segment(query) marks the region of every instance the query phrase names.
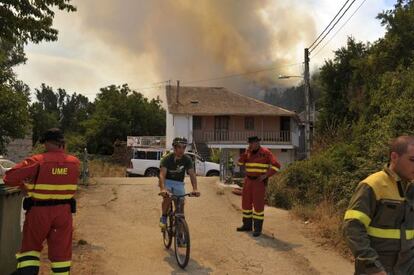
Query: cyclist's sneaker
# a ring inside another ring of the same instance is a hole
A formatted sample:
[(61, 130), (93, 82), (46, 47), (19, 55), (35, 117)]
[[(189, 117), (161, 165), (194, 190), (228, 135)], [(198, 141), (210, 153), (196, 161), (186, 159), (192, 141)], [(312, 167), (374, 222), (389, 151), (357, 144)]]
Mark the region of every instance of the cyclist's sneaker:
[(159, 224), (161, 228), (161, 229), (165, 229), (167, 224), (167, 216), (161, 216), (160, 219), (160, 224)]

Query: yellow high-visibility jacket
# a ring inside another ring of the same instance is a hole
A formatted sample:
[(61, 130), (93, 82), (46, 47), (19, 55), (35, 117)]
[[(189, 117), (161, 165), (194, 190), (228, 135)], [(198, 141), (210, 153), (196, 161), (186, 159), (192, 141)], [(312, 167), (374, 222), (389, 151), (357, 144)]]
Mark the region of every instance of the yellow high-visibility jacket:
[(359, 184), (352, 198), (348, 209), (345, 214), (344, 220), (343, 233), (347, 243), (355, 257), (355, 262), (356, 274), (368, 274), (385, 270), (394, 274), (414, 274), (414, 198), (410, 198), (406, 195), (413, 193), (414, 184), (401, 181), (399, 177), (386, 166), (384, 170), (371, 175)]

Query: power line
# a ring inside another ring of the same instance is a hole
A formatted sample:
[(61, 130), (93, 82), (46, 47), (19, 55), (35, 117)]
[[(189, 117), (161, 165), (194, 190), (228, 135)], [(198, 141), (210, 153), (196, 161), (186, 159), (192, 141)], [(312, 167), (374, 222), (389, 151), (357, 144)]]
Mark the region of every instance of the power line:
[(310, 48), (310, 53), (315, 50), (326, 37), (339, 22), (351, 7), (355, 2), (357, 0), (353, 0), (351, 3), (342, 14), (334, 24), (328, 31), (319, 41), (311, 50)]
[[(180, 83), (187, 84), (211, 81), (224, 79), (236, 77), (246, 75), (259, 73), (267, 71), (271, 71), (279, 69), (284, 67), (288, 67), (295, 66), (303, 64), (302, 62), (298, 62), (300, 63), (296, 63), (284, 65), (277, 67), (267, 68), (259, 70), (253, 71), (249, 71), (241, 73), (219, 76), (211, 78), (194, 80), (187, 81), (183, 81)], [(172, 82), (169, 80), (165, 80), (167, 81), (161, 81), (150, 84), (148, 84), (153, 86), (146, 86), (138, 88), (132, 88), (132, 90), (140, 91), (145, 90), (152, 89), (161, 88), (166, 84)], [(98, 92), (83, 93), (81, 92), (77, 94), (88, 95), (95, 95), (99, 93), (99, 90)]]
[(219, 80), (236, 77), (246, 75), (259, 73), (267, 71), (271, 71), (279, 69), (282, 67), (287, 67), (294, 66), (302, 64), (303, 63), (293, 63), (295, 64), (290, 64), (282, 66), (269, 68), (254, 71), (250, 71), (242, 73), (232, 74), (223, 76), (219, 76), (211, 78), (194, 80), (186, 81), (182, 81), (183, 84), (188, 84), (202, 82), (212, 81)]
[(350, 20), (358, 11), (366, 1), (367, 0), (363, 0), (360, 4), (346, 21), (341, 26), (334, 34), (316, 53), (313, 57), (316, 57), (333, 39), (343, 28)]
[(337, 17), (344, 8), (348, 3), (351, 0), (347, 0), (343, 5), (340, 10), (339, 10), (335, 16), (325, 28), (314, 41), (308, 48), (310, 49), (318, 40), (324, 33), (329, 27)]
[(151, 84), (148, 84), (153, 86), (150, 86), (138, 88), (134, 88), (134, 90), (144, 90), (156, 88), (162, 87), (163, 85), (170, 82), (170, 80), (166, 80), (166, 81), (155, 82)]

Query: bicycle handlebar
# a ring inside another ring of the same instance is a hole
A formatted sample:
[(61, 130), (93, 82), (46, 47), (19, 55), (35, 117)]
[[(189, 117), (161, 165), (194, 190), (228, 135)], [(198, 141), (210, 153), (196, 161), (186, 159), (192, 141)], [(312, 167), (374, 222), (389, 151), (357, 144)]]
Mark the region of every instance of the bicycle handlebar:
[[(167, 193), (167, 196), (165, 196), (166, 197), (171, 197), (172, 199), (177, 198), (182, 198), (187, 196), (190, 197), (199, 197), (193, 192), (189, 193), (187, 193), (183, 195), (176, 195)], [(164, 197), (162, 191), (158, 195)]]

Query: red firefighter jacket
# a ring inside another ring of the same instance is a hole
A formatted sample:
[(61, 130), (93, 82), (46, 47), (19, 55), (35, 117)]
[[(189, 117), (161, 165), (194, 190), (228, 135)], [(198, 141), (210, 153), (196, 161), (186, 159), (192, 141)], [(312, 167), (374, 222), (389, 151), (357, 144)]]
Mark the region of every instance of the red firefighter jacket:
[(72, 198), (77, 188), (77, 184), (79, 176), (80, 161), (75, 157), (67, 154), (62, 150), (57, 150), (32, 156), (19, 163), (5, 174), (4, 179), (4, 183), (9, 186), (17, 186), (26, 191), (29, 196), (36, 200), (64, 200)]
[(280, 170), (281, 166), (275, 157), (269, 149), (262, 147), (261, 146), (255, 154), (249, 150), (248, 150), (240, 156), (238, 163), (239, 166), (245, 166), (246, 176), (256, 177), (260, 176), (264, 174), (268, 177), (270, 177)]

